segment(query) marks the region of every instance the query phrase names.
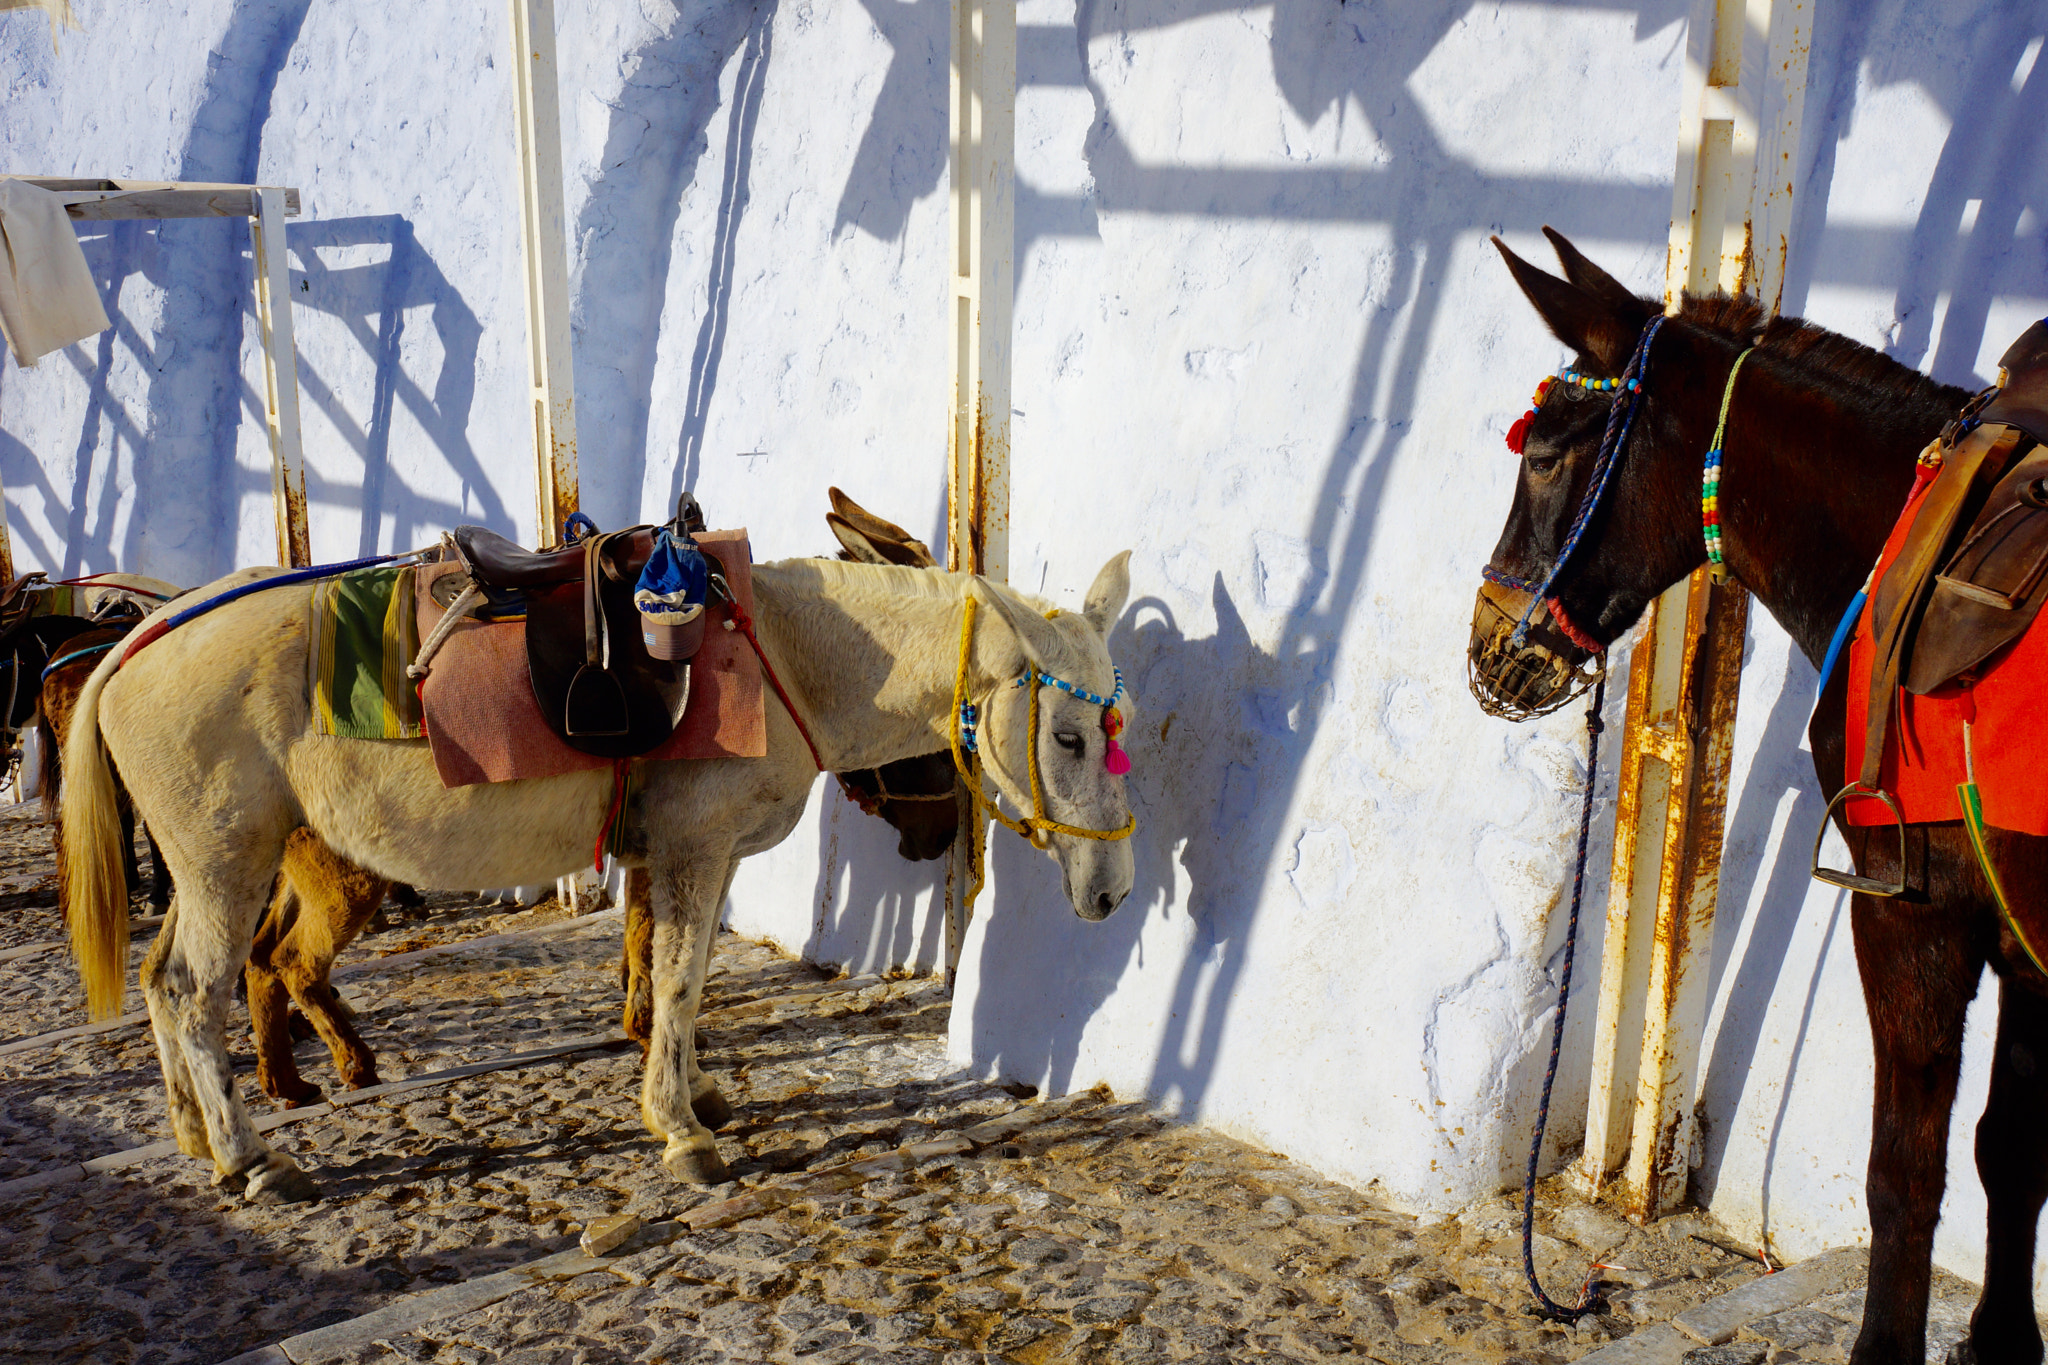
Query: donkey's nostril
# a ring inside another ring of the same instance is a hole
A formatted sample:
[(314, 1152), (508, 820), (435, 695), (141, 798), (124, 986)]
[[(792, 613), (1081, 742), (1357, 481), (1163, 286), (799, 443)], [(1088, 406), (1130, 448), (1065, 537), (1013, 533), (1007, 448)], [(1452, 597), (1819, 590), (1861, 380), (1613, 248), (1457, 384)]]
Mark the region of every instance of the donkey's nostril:
[(1123, 899), (1122, 895), (1113, 895), (1106, 891), (1098, 894), (1096, 901), (1096, 907), (1101, 917), (1106, 917), (1115, 910)]

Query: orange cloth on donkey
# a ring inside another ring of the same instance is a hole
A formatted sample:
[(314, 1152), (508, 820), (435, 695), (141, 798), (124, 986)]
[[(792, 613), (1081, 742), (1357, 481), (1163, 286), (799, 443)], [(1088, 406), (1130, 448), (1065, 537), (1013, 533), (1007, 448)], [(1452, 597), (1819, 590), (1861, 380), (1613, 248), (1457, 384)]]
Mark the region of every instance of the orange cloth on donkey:
[[(2048, 836), (2048, 728), (2040, 711), (2048, 696), (2048, 612), (2043, 612), (2019, 639), (1975, 670), (1975, 682), (1954, 682), (1921, 696), (1900, 687), (1885, 745), (1880, 785), (1897, 800), (1906, 822), (1916, 824), (1963, 820), (1957, 786), (1967, 781), (1963, 724), (1972, 724), (1971, 749), (1986, 825), (2013, 832)], [(1872, 621), (1875, 592), (1857, 624), (1848, 655), (1845, 780), (1853, 783), (1861, 774), (1875, 648)], [(1873, 582), (1880, 581), (1902, 549), (1925, 499), (1925, 485), (1907, 503), (1884, 548)], [(1881, 801), (1855, 796), (1842, 802), (1850, 826), (1889, 825), (1894, 817)]]
[[(469, 619), (454, 627), (431, 660), (429, 676), (421, 689), (426, 731), (438, 772), (446, 788), (609, 768), (613, 761), (574, 750), (555, 735), (542, 714), (529, 680), (523, 619), (489, 623)], [(761, 757), (767, 753), (760, 664), (743, 635), (724, 628), (729, 609), (720, 602), (709, 606), (710, 623), (691, 665), (690, 690), (684, 717), (671, 737), (642, 760)], [(742, 609), (752, 615), (751, 558), (745, 530), (697, 533), (698, 544), (719, 559)], [(454, 563), (420, 567), (417, 583), (418, 630), (423, 639), (445, 613), (430, 595), (434, 580), (462, 569)], [(637, 619), (624, 627), (638, 633)]]

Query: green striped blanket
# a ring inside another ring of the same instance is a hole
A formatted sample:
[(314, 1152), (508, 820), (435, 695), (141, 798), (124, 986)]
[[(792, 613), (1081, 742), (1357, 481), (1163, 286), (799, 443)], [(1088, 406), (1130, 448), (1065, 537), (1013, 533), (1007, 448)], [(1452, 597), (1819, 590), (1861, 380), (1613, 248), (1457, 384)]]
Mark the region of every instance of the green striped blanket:
[(359, 739), (417, 739), (424, 735), (419, 697), (405, 670), (419, 651), (415, 614), (414, 567), (365, 569), (316, 583), (312, 600), (309, 667), (316, 730), (320, 733)]

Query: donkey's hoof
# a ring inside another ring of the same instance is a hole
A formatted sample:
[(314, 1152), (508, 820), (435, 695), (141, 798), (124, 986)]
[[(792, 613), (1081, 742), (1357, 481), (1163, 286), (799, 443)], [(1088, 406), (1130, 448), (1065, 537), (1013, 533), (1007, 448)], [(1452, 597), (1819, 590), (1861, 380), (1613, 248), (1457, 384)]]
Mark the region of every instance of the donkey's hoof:
[(1970, 1339), (1966, 1336), (1952, 1345), (1945, 1356), (1945, 1365), (1978, 1365), (1979, 1358)]
[(715, 1131), (729, 1123), (733, 1116), (733, 1108), (715, 1085), (711, 1085), (700, 1095), (692, 1099), (692, 1110), (697, 1120), (707, 1128)]
[(671, 1138), (663, 1157), (664, 1164), (677, 1179), (693, 1185), (706, 1186), (727, 1183), (731, 1178), (730, 1171), (716, 1150), (715, 1142), (707, 1135), (699, 1140), (687, 1137)]
[(283, 1108), (289, 1110), (320, 1102), (324, 1099), (324, 1093), (318, 1086), (306, 1085), (302, 1092), (280, 1097), (280, 1102)]
[(261, 1170), (250, 1179), (245, 1195), (247, 1203), (258, 1205), (280, 1205), (318, 1201), (320, 1196), (317, 1185), (305, 1172), (287, 1162), (276, 1168)]

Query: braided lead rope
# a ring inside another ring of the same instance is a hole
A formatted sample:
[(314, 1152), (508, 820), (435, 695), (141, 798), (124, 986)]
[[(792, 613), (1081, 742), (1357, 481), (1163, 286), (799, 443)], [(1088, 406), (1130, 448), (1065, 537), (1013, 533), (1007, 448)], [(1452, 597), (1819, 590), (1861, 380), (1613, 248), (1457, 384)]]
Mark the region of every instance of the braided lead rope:
[(1569, 991), (1571, 985), (1596, 782), (1599, 736), (1605, 726), (1601, 718), (1605, 681), (1605, 674), (1596, 683), (1586, 716), (1588, 757), (1564, 959), (1552, 1039), (1525, 1179), (1522, 1230), (1522, 1256), (1526, 1280), (1539, 1305), (1535, 1313), (1544, 1320), (1570, 1322), (1597, 1310), (1598, 1302), (1590, 1297), (1590, 1284), (1581, 1291), (1578, 1302), (1568, 1307), (1549, 1299), (1539, 1280), (1533, 1263), (1533, 1213), (1538, 1166), (1564, 1034)]
[(1529, 623), (1537, 606), (1546, 599), (1588, 526), (1606, 492), (1640, 404), (1642, 379), (1646, 369), (1650, 347), (1665, 318), (1661, 313), (1647, 323), (1618, 384), (1617, 401), (1613, 404), (1596, 460), (1591, 483), (1576, 512), (1565, 541), (1541, 585), (1532, 596), (1513, 632), (1511, 642), (1518, 647), (1526, 643)]

